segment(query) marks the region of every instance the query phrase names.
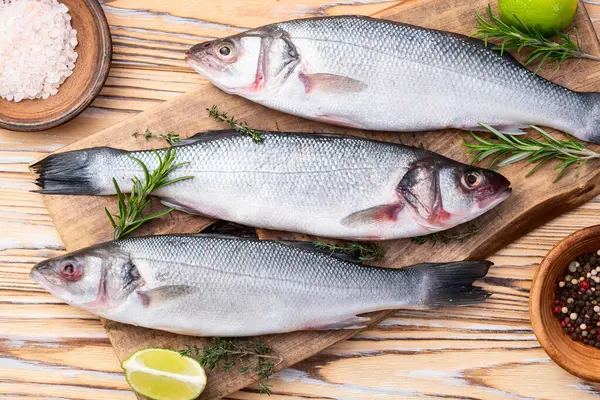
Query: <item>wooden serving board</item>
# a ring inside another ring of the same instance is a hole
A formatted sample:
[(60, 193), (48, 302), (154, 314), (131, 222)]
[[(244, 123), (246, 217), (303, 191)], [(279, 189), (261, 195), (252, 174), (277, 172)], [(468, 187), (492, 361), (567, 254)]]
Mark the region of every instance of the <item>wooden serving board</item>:
[[(203, 130), (226, 128), (207, 117), (207, 109), (214, 104), (257, 129), (286, 131), (337, 132), (424, 147), (464, 162), (470, 161), (462, 144), (468, 133), (451, 130), (440, 132), (407, 134), (377, 133), (339, 128), (305, 120), (273, 111), (240, 98), (227, 95), (208, 84), (60, 150), (62, 151), (102, 146), (128, 149), (163, 147), (163, 142), (132, 137), (133, 132), (143, 132), (147, 128), (159, 132), (173, 130), (184, 138)], [(408, 240), (385, 241), (386, 257), (382, 265), (398, 267), (426, 261), (444, 261), (485, 258), (530, 230), (600, 194), (600, 173), (595, 162), (581, 168), (578, 177), (573, 174), (553, 185), (555, 175), (550, 166), (544, 166), (534, 177), (526, 178), (527, 168), (522, 164), (502, 169), (502, 173), (511, 180), (514, 190), (512, 198), (479, 219), (482, 232), (462, 243), (437, 244), (433, 251), (430, 245), (419, 246)], [(44, 196), (44, 202), (68, 251), (111, 239), (112, 231), (104, 213), (104, 206), (114, 209), (116, 200), (112, 197), (70, 196)], [(422, 0), (417, 3), (408, 1), (378, 13), (378, 17), (466, 34), (470, 34), (475, 23), (473, 9), (485, 10), (488, 0), (465, 1), (459, 0)], [(156, 346), (180, 349), (186, 344), (202, 345), (205, 340), (104, 321), (110, 339), (119, 358), (123, 359), (137, 349)], [(355, 334), (356, 330), (322, 332), (302, 332), (269, 336), (264, 339), (284, 358), (278, 369), (282, 369), (314, 354), (324, 348)], [(566, 62), (558, 72), (546, 67), (541, 74), (558, 83), (573, 89), (587, 91), (600, 91), (600, 65), (592, 61), (575, 60)], [(235, 371), (223, 372), (209, 370), (209, 384), (200, 399), (209, 400), (218, 399), (252, 383), (255, 379)], [(210, 224), (210, 219), (175, 213), (140, 230), (138, 234), (198, 232)], [(583, 47), (590, 53), (600, 54), (600, 47), (585, 9), (581, 4), (576, 21)], [(293, 234), (258, 230), (263, 238), (299, 237)], [(372, 313), (371, 325), (382, 321), (390, 312)]]

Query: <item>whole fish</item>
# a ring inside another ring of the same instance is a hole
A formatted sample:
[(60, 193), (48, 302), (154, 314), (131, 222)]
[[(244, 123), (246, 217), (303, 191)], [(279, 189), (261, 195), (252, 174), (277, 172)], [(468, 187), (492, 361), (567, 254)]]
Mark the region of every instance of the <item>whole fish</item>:
[[(355, 239), (386, 239), (416, 236), (449, 228), (473, 219), (499, 204), (511, 194), (510, 183), (501, 174), (456, 162), (426, 150), (349, 136), (287, 133), (263, 133), (264, 142), (256, 143), (250, 138), (227, 130), (196, 135), (177, 148), (177, 162), (190, 162), (173, 171), (168, 178), (194, 177), (165, 187), (154, 192), (167, 205), (191, 214), (199, 214), (252, 226), (306, 233), (321, 236)], [(143, 171), (133, 157), (143, 161), (151, 171), (157, 167), (158, 161), (153, 151), (125, 151), (107, 148), (94, 148), (52, 155), (33, 165), (32, 169), (39, 175), (37, 183), (45, 194), (100, 195), (115, 195), (114, 177), (124, 193), (131, 191), (133, 176), (143, 179)], [(166, 150), (159, 150), (158, 154), (163, 155)]]
[(532, 73), (507, 54), (501, 55), (478, 40), (457, 34), (361, 16), (336, 16), (288, 21), (265, 26), (229, 37), (195, 45), (188, 51), (186, 59), (195, 70), (224, 91), (241, 96), (276, 110), (306, 118), (338, 125), (385, 131), (419, 131), (452, 128), (481, 130), (480, 123), (487, 123), (506, 133), (520, 133), (522, 128), (532, 124), (555, 128), (587, 141), (600, 143), (600, 94), (575, 92), (555, 84)]
[(440, 307), (474, 304), (487, 298), (487, 292), (472, 285), (473, 281), (485, 276), (491, 263), (486, 261), (470, 261), (442, 264), (422, 264), (401, 269), (390, 269), (369, 267), (314, 249), (310, 243), (266, 241), (215, 235), (166, 235), (134, 238), (104, 243), (40, 263), (31, 270), (31, 278), (56, 296), (70, 304), (115, 321), (183, 334), (201, 336), (248, 336), (303, 330), (345, 329), (362, 327), (368, 319), (357, 315), (366, 312), (410, 306)]

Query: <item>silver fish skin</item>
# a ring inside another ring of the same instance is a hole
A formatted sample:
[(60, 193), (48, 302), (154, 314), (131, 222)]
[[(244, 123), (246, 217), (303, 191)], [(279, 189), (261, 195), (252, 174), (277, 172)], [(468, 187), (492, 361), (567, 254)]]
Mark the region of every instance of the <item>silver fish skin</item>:
[[(368, 140), (350, 136), (284, 133), (263, 133), (264, 142), (256, 143), (250, 138), (228, 130), (195, 135), (177, 147), (177, 162), (190, 162), (174, 171), (169, 179), (190, 175), (194, 178), (162, 188), (154, 193), (167, 205), (192, 214), (199, 214), (252, 226), (338, 238), (379, 240), (417, 236), (446, 229), (471, 220), (491, 209), (511, 195), (510, 182), (498, 173), (462, 164), (425, 150), (390, 143)], [(132, 191), (132, 177), (144, 177), (141, 168), (130, 156), (143, 161), (151, 171), (157, 167), (157, 156), (151, 151), (129, 152), (106, 148), (96, 148), (52, 155), (32, 166), (38, 175), (37, 183), (45, 194), (75, 194), (108, 195), (115, 194), (113, 177), (124, 192)], [(164, 149), (157, 154), (164, 155)]]
[(425, 264), (399, 269), (367, 267), (312, 248), (310, 243), (263, 241), (215, 235), (166, 235), (125, 239), (98, 245), (40, 263), (33, 268), (31, 277), (48, 291), (68, 303), (109, 319), (129, 324), (194, 336), (248, 336), (304, 330), (344, 329), (363, 327), (367, 319), (357, 316), (366, 312), (410, 306), (425, 307), (457, 306), (479, 303), (487, 297), (487, 292), (472, 285), (473, 281), (485, 276), (491, 263), (486, 261), (470, 261), (442, 264)]
[(269, 25), (229, 37), (195, 45), (188, 51), (186, 59), (191, 67), (225, 92), (238, 95), (279, 111), (310, 119), (337, 125), (384, 131), (420, 131), (450, 128), (481, 130), (480, 123), (487, 123), (506, 133), (520, 133), (522, 128), (532, 124), (555, 128), (586, 141), (600, 143), (600, 94), (570, 91), (532, 73), (507, 54), (503, 56), (487, 47), (482, 41), (457, 34), (361, 16), (336, 16), (296, 20)]

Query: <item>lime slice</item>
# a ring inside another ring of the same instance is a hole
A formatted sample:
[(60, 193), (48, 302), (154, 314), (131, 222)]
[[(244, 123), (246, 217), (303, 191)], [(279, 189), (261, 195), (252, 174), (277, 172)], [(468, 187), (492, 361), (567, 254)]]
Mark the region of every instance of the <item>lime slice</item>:
[(204, 370), (198, 361), (186, 356), (181, 356), (178, 352), (166, 349), (150, 348), (138, 351), (122, 362), (121, 366), (125, 372), (126, 380), (135, 392), (154, 400), (189, 400), (197, 398), (205, 388), (207, 378)]
[(565, 30), (572, 22), (578, 7), (578, 0), (499, 0), (498, 5), (499, 13), (502, 20), (507, 24), (519, 27), (518, 19), (527, 27), (539, 29), (544, 36), (552, 36), (556, 30), (561, 31)]

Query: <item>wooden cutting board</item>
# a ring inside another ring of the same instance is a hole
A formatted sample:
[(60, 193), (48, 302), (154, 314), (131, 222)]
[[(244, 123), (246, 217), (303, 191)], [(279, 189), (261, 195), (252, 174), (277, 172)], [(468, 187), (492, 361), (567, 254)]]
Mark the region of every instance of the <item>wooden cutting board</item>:
[[(230, 96), (209, 85), (205, 85), (69, 146), (60, 151), (102, 146), (129, 149), (162, 147), (164, 142), (132, 137), (133, 132), (143, 132), (148, 128), (157, 132), (173, 130), (184, 138), (203, 130), (226, 128), (207, 117), (207, 109), (214, 104), (257, 129), (317, 132), (337, 132), (424, 147), (464, 162), (470, 162), (462, 143), (468, 133), (451, 130), (431, 133), (399, 134), (365, 132), (328, 126), (272, 111), (237, 97)], [(577, 176), (573, 174), (553, 185), (555, 173), (548, 165), (530, 178), (525, 177), (528, 170), (524, 164), (504, 168), (501, 172), (511, 180), (514, 190), (512, 198), (479, 219), (481, 232), (462, 243), (437, 244), (433, 250), (430, 245), (415, 245), (409, 239), (385, 242), (386, 259), (380, 264), (399, 267), (425, 261), (443, 261), (485, 258), (527, 232), (600, 194), (600, 173), (596, 162), (582, 168)], [(44, 196), (44, 202), (68, 251), (111, 239), (112, 231), (104, 213), (104, 206), (115, 209), (115, 199), (111, 197)], [(467, 34), (471, 33), (475, 22), (473, 9), (485, 10), (488, 0), (465, 1), (460, 0), (422, 0), (417, 3), (408, 1), (378, 13), (378, 17)], [(202, 345), (205, 340), (104, 321), (108, 335), (119, 358), (123, 359), (137, 349), (156, 346), (180, 349), (186, 344)], [(305, 332), (269, 336), (264, 339), (284, 358), (278, 369), (282, 369), (314, 354), (324, 348), (355, 334), (356, 330), (349, 331)], [(558, 83), (573, 89), (587, 91), (600, 91), (600, 65), (592, 61), (575, 60), (566, 62), (558, 71), (546, 67), (540, 74)], [(254, 378), (235, 371), (223, 372), (209, 370), (209, 384), (200, 399), (209, 400), (221, 398), (254, 382)], [(199, 232), (213, 221), (176, 212), (140, 230), (138, 234)], [(600, 47), (585, 8), (580, 5), (576, 20), (583, 48), (594, 54), (600, 54)], [(294, 237), (299, 235), (258, 230), (263, 238)], [(371, 325), (382, 321), (390, 312), (372, 313)], [(597, 152), (600, 146), (592, 146)]]

